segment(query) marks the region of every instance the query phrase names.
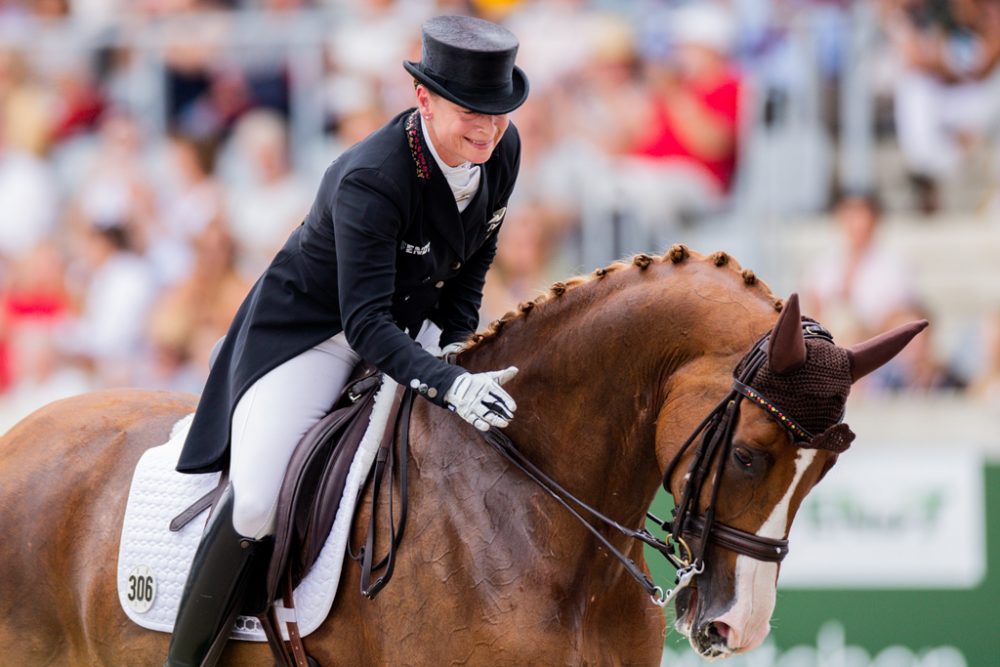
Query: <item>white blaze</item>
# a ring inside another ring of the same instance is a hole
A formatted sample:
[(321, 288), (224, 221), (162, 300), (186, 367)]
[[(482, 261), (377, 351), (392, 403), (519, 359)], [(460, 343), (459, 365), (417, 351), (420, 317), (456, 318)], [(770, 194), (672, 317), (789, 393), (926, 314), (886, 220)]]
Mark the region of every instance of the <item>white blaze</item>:
[[(734, 602), (727, 612), (716, 620), (729, 625), (728, 646), (736, 651), (753, 648), (762, 643), (769, 631), (769, 623), (775, 604), (778, 563), (763, 562), (740, 554), (736, 561)], [(757, 533), (758, 536), (781, 540), (787, 531), (791, 501), (805, 472), (814, 460), (816, 449), (800, 449), (796, 458), (796, 470), (788, 489)]]

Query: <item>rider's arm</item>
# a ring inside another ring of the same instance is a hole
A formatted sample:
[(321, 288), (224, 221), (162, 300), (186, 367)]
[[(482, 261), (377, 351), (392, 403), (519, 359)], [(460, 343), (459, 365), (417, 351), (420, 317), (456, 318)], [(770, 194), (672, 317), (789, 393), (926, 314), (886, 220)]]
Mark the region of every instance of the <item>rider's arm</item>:
[(337, 251), (339, 299), (344, 332), (350, 345), (362, 357), (403, 385), (425, 385), (423, 395), (437, 404), (444, 405), (444, 395), (464, 369), (443, 362), (424, 350), (399, 328), (391, 314), (392, 299), (395, 289), (398, 234), (402, 226), (402, 215), (398, 202), (404, 201), (395, 185), (375, 169), (359, 169), (345, 176), (334, 198), (332, 213)]

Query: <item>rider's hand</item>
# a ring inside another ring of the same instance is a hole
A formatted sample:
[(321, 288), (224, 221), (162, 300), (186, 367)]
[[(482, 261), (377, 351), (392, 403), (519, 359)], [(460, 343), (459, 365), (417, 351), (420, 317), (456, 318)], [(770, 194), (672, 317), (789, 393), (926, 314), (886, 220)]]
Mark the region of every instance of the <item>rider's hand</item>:
[(463, 349), (466, 343), (460, 342), (454, 342), (447, 345), (441, 350), (440, 357), (442, 358), (446, 357), (449, 353), (457, 353)]
[(491, 425), (500, 428), (506, 427), (512, 418), (517, 405), (507, 392), (500, 386), (515, 376), (518, 370), (515, 366), (499, 371), (476, 373), (465, 373), (457, 378), (444, 396), (444, 401), (460, 416), (481, 431), (488, 431)]

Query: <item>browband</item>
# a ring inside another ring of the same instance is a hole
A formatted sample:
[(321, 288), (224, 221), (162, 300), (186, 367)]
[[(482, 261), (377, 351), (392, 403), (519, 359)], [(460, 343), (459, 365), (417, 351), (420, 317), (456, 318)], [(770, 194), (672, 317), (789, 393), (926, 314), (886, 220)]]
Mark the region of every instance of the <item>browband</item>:
[(806, 443), (814, 437), (812, 433), (803, 427), (772, 401), (764, 396), (754, 388), (742, 382), (738, 379), (733, 379), (733, 389), (747, 398), (763, 410), (778, 423), (791, 433), (794, 441), (801, 444)]

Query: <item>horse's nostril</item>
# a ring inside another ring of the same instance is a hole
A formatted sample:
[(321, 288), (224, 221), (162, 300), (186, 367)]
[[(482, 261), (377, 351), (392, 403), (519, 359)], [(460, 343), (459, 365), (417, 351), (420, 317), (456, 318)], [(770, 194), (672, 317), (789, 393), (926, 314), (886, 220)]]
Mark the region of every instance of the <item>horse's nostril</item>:
[(696, 634), (692, 639), (692, 643), (702, 656), (712, 658), (728, 655), (731, 651), (728, 645), (728, 639), (731, 633), (731, 628), (725, 622), (715, 621), (701, 626)]
[(730, 628), (726, 623), (719, 621), (714, 621), (709, 626), (709, 633), (721, 639), (721, 643), (726, 643), (730, 633)]

